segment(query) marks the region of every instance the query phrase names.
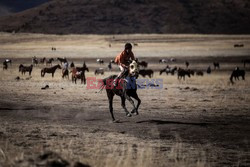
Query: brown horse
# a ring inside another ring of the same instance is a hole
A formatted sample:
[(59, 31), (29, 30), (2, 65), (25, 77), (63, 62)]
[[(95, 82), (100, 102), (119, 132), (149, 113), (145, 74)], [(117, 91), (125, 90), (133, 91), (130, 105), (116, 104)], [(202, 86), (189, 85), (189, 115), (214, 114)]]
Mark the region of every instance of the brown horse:
[[(101, 91), (105, 87), (109, 102), (109, 106), (110, 112), (112, 119), (113, 122), (117, 122), (115, 119), (113, 112), (113, 97), (116, 95), (121, 97), (121, 105), (125, 112), (127, 117), (131, 117), (132, 116), (131, 113), (135, 113), (137, 115), (139, 114), (138, 111), (141, 101), (138, 96), (136, 90), (137, 92), (137, 87), (135, 79), (132, 79), (133, 78), (134, 78), (139, 75), (138, 74), (139, 72), (137, 63), (134, 61), (130, 64), (129, 69), (123, 76), (124, 77), (129, 76), (131, 79), (131, 82), (130, 82), (124, 79), (121, 79), (118, 85), (114, 87), (113, 84), (113, 80), (118, 76), (116, 75), (112, 75), (102, 80), (102, 82)], [(133, 109), (130, 113), (127, 109), (125, 105), (125, 101), (126, 99), (132, 104), (133, 108)], [(132, 97), (137, 100), (137, 106), (135, 106), (134, 102), (131, 97)], [(132, 84), (133, 86), (129, 88), (129, 84), (130, 86), (132, 82)]]
[(57, 68), (60, 69), (61, 69), (61, 67), (58, 63), (58, 65), (56, 65), (50, 68), (43, 68), (41, 71), (41, 77), (44, 77), (45, 75), (45, 73), (52, 73), (52, 77), (54, 77), (54, 74)]
[(87, 84), (86, 83), (85, 71), (88, 71), (89, 73), (89, 70), (84, 61), (83, 66), (84, 67), (73, 67), (71, 71), (72, 73), (72, 82), (75, 82), (76, 85), (76, 80), (79, 79), (81, 79), (81, 83)]
[(19, 72), (21, 72), (23, 76), (24, 75), (25, 75), (26, 72), (29, 72), (29, 75), (31, 75), (33, 67), (33, 65), (27, 66), (25, 66), (21, 64), (19, 66)]
[(55, 60), (53, 58), (49, 58), (51, 59), (46, 60), (46, 67), (48, 65), (52, 66), (52, 62)]

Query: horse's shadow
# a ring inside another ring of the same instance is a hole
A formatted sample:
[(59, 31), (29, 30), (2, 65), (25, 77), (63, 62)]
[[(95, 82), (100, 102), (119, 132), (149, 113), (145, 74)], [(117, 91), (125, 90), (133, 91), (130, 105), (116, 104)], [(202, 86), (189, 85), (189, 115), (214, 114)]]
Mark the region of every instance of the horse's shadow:
[(171, 124), (186, 125), (202, 126), (207, 126), (212, 125), (212, 123), (196, 122), (184, 122), (174, 121), (158, 120), (144, 120), (142, 121), (138, 121), (135, 123), (147, 123), (159, 125)]

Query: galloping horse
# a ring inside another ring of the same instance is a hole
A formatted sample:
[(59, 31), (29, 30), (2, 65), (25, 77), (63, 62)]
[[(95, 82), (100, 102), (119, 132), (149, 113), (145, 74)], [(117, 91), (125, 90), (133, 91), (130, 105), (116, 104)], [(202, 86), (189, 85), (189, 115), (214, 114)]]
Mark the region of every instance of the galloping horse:
[(26, 72), (30, 72), (29, 73), (30, 76), (33, 68), (33, 65), (27, 66), (25, 66), (21, 64), (19, 66), (19, 72), (21, 72), (23, 76), (24, 73), (24, 76)]
[(52, 77), (54, 77), (54, 74), (57, 68), (60, 69), (61, 69), (61, 67), (58, 63), (58, 65), (56, 65), (50, 68), (43, 68), (41, 71), (41, 77), (44, 77), (45, 75), (45, 73), (52, 73)]
[[(138, 96), (136, 90), (137, 92), (137, 87), (135, 79), (139, 72), (138, 65), (135, 60), (129, 65), (129, 69), (123, 76), (123, 78), (127, 76), (129, 77), (130, 81), (125, 79), (121, 79), (118, 81), (119, 83), (118, 85), (114, 87), (113, 84), (113, 80), (118, 76), (116, 75), (112, 75), (102, 80), (102, 85), (100, 89), (104, 89), (104, 87), (106, 87), (106, 91), (108, 98), (109, 102), (109, 106), (110, 112), (113, 122), (117, 122), (115, 119), (113, 112), (113, 97), (116, 95), (121, 97), (121, 105), (125, 112), (127, 117), (131, 117), (132, 116), (131, 113), (135, 113), (137, 115), (139, 114), (138, 111), (139, 106), (141, 102), (141, 101)], [(127, 109), (125, 105), (125, 101), (126, 99), (132, 104), (133, 108), (133, 109), (130, 113)], [(137, 100), (137, 106), (135, 106), (134, 102), (131, 97), (132, 97)]]

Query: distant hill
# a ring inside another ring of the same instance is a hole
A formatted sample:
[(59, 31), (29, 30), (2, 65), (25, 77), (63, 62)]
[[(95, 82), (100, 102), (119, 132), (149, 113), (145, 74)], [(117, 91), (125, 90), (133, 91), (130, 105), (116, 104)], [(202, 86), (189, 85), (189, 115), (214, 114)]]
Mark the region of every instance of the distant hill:
[(204, 1), (198, 0), (54, 0), (34, 8), (15, 14), (0, 17), (0, 31), (15, 32), (47, 33), (52, 34), (85, 34), (89, 33), (96, 34), (115, 34), (138, 33), (194, 33), (217, 34), (250, 34), (250, 1), (244, 0), (208, 0)]
[(19, 0), (1, 0), (0, 3), (0, 16), (5, 15), (9, 15), (7, 14), (19, 12), (24, 10), (29, 9), (33, 7), (37, 6), (43, 3), (50, 1), (51, 0), (23, 0), (25, 1)]

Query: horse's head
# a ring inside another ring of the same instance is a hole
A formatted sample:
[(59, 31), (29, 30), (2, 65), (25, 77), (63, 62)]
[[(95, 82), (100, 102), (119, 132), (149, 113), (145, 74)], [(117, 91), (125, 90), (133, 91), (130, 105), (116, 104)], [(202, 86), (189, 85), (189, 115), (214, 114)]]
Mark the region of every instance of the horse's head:
[(138, 62), (137, 64), (137, 62), (133, 60), (130, 64), (129, 67), (129, 74), (132, 76), (138, 76), (139, 72)]
[(62, 69), (60, 65), (58, 63), (57, 67), (58, 69)]

